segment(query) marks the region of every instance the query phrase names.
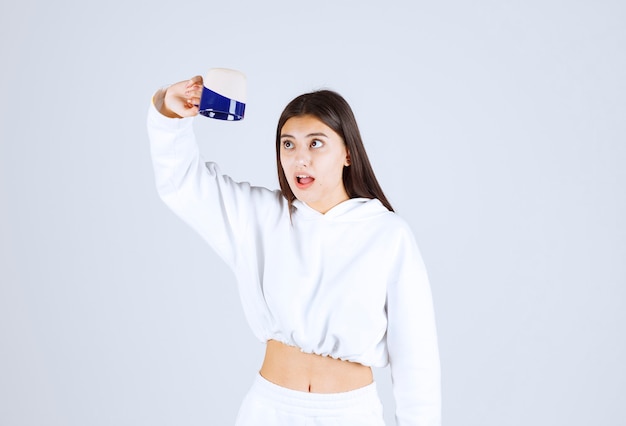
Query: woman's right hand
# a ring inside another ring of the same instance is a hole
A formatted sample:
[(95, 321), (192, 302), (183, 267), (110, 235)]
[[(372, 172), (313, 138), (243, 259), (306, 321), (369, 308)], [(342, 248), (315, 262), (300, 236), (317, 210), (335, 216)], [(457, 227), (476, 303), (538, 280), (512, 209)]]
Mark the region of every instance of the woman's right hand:
[(199, 106), (203, 85), (203, 80), (201, 76), (196, 76), (188, 80), (182, 81), (160, 90), (155, 94), (154, 101), (155, 106), (160, 113), (171, 118), (182, 118), (196, 116), (199, 112)]

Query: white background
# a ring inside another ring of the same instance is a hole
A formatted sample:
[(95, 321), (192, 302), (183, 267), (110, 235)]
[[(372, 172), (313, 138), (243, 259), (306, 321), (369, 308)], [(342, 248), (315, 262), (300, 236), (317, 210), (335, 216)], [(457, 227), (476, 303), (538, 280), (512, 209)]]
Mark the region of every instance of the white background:
[[(263, 350), (245, 323), (232, 275), (205, 243), (159, 201), (154, 186), (144, 121), (150, 97), (158, 87), (219, 67), (237, 68), (248, 74), (249, 93), (246, 119), (238, 124), (199, 118), (195, 124), (203, 153), (237, 179), (276, 188), (273, 142), (276, 122), (284, 105), (299, 93), (326, 87), (341, 92), (354, 107), (376, 174), (397, 212), (412, 225), (431, 276), (438, 322), (443, 373), (444, 425), (483, 426), (623, 425), (626, 418), (626, 87), (626, 5), (619, 1), (451, 1), (447, 2), (289, 1), (82, 1), (2, 0), (0, 14), (0, 426), (229, 425), (261, 362)], [(393, 410), (387, 369), (376, 373), (390, 426)]]

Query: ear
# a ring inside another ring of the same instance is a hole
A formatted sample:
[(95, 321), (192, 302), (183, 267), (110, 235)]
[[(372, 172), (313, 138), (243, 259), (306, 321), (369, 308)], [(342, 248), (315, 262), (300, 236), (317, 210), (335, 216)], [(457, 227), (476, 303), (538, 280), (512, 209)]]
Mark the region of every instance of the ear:
[(346, 158), (345, 161), (344, 166), (347, 167), (351, 165), (351, 158), (349, 150), (347, 150)]

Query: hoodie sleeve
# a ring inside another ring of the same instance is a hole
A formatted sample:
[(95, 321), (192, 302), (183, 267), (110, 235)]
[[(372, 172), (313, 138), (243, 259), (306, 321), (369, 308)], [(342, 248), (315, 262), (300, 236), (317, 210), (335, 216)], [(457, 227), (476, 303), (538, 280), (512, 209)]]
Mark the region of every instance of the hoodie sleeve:
[(221, 174), (217, 165), (213, 163), (205, 163), (201, 157), (192, 126), (193, 118), (174, 119), (162, 116), (152, 103), (148, 113), (147, 124), (153, 165), (158, 193), (162, 200), (181, 218), (203, 237), (229, 266), (234, 267), (237, 260), (237, 248), (259, 201), (268, 198), (272, 192), (264, 188), (252, 187), (246, 183), (237, 183), (227, 176)]
[(435, 319), (429, 280), (419, 250), (412, 233), (408, 228), (401, 238), (402, 242), (398, 246), (396, 276), (388, 288), (387, 301), (387, 314), (388, 318), (387, 341), (396, 409), (396, 421), (398, 426), (439, 426), (441, 422), (440, 366)]

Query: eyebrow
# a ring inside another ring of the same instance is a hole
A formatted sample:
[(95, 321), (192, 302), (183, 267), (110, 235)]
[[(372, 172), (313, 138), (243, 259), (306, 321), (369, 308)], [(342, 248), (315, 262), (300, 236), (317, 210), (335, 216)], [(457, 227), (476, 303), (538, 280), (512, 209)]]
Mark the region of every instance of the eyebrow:
[[(306, 135), (305, 137), (307, 138), (312, 137), (318, 137), (320, 136), (328, 138), (326, 137), (328, 137), (325, 133), (321, 132), (314, 132), (316, 133), (311, 133)], [(292, 135), (288, 134), (281, 134), (280, 138), (286, 138), (284, 137), (292, 138), (296, 138)]]

